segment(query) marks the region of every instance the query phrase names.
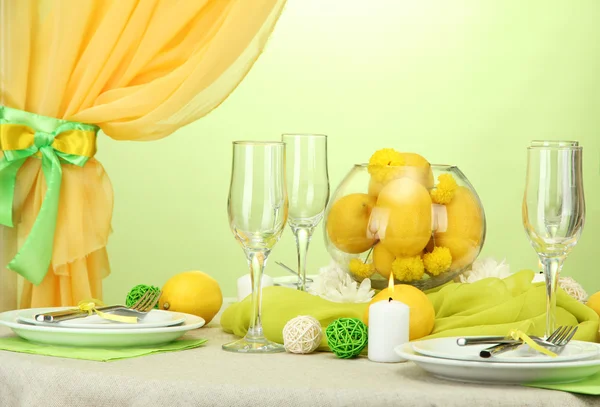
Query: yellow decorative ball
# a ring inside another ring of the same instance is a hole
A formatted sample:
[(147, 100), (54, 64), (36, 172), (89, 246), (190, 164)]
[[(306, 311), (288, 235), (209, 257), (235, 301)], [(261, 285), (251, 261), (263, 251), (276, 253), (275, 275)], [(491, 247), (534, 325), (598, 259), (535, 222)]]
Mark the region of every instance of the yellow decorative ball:
[(435, 247), (431, 252), (423, 254), (423, 261), (426, 272), (432, 276), (436, 276), (444, 272), (448, 271), (452, 263), (452, 257), (449, 249), (444, 247), (439, 247)]
[(421, 279), (424, 275), (424, 266), (423, 261), (419, 255), (416, 256), (403, 258), (399, 257), (394, 260), (392, 264), (392, 272), (396, 280), (407, 282), (416, 281)]
[[(410, 307), (409, 325), (410, 329), (409, 340), (416, 340), (428, 335), (433, 331), (435, 319), (435, 310), (429, 298), (420, 290), (412, 286), (403, 284), (394, 285), (393, 293), (390, 293), (389, 288), (387, 288), (378, 293), (371, 301), (369, 305), (381, 301), (387, 301), (390, 297), (394, 300), (399, 301)], [(368, 306), (362, 319), (368, 326), (368, 314), (369, 308)]]
[(161, 297), (159, 303), (159, 309), (192, 314), (203, 318), (207, 325), (220, 310), (223, 302), (223, 298), (221, 290), (216, 280), (211, 277), (207, 274), (200, 271), (186, 271), (178, 274), (169, 279), (163, 287)]

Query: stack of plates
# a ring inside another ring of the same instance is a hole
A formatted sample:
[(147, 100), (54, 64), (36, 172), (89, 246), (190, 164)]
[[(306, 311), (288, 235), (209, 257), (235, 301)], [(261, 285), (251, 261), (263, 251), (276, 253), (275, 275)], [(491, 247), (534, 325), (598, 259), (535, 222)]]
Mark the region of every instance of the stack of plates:
[(413, 342), (398, 346), (395, 350), (402, 357), (415, 363), (429, 373), (437, 377), (450, 380), (470, 382), (505, 384), (520, 384), (537, 382), (552, 383), (562, 383), (579, 381), (600, 372), (600, 344), (578, 341), (571, 341), (557, 357), (552, 357), (541, 354), (530, 349), (525, 345), (516, 350), (497, 355), (488, 359), (479, 358), (479, 352), (492, 345), (457, 346), (457, 337), (448, 337)]
[(206, 323), (202, 318), (188, 314), (159, 310), (152, 310), (136, 324), (122, 323), (105, 320), (96, 315), (54, 323), (36, 321), (34, 316), (38, 314), (70, 309), (62, 306), (62, 308), (36, 308), (11, 311), (0, 313), (0, 324), (9, 327), (16, 335), (33, 342), (65, 346), (92, 347), (121, 347), (148, 346), (167, 343), (178, 339), (188, 331), (202, 327)]

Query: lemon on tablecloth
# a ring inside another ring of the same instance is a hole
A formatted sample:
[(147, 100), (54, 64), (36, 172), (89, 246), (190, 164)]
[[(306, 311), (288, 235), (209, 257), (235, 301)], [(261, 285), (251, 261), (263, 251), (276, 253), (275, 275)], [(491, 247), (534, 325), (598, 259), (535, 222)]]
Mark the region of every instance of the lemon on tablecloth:
[[(394, 290), (391, 294), (388, 288), (384, 289), (375, 296), (371, 301), (369, 306), (376, 302), (387, 300), (391, 297), (394, 300), (399, 301), (409, 306), (410, 310), (409, 322), (410, 326), (409, 340), (419, 339), (430, 334), (433, 330), (435, 319), (435, 310), (429, 298), (420, 290), (412, 286), (404, 284), (399, 284), (394, 286)], [(368, 325), (368, 317), (369, 307), (367, 307), (362, 320)]]
[(163, 287), (161, 297), (159, 303), (159, 308), (165, 310), (187, 313), (199, 316), (209, 323), (219, 311), (223, 302), (223, 298), (221, 290), (217, 281), (207, 274), (200, 271), (186, 271), (178, 274), (169, 279)]

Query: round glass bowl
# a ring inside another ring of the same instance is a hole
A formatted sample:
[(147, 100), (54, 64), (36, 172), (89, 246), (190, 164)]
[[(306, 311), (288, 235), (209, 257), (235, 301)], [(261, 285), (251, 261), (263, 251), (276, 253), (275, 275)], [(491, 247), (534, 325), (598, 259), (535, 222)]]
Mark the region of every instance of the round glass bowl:
[(469, 268), (480, 252), (485, 238), (486, 226), (484, 210), (477, 194), (465, 175), (456, 166), (440, 165), (404, 166), (372, 166), (361, 164), (353, 167), (335, 191), (326, 209), (324, 233), (328, 251), (332, 258), (358, 282), (369, 277), (373, 288), (380, 289), (387, 287), (391, 275), (396, 284), (409, 284), (424, 290), (436, 287), (450, 281)]

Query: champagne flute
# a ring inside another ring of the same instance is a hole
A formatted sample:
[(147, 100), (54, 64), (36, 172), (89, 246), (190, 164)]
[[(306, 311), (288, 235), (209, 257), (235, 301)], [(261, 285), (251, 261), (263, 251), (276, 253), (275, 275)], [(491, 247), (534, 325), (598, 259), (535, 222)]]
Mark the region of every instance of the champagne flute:
[(577, 243), (583, 229), (585, 217), (585, 205), (582, 170), (582, 148), (575, 141), (534, 141), (528, 150), (527, 178), (522, 210), (525, 231), (533, 247), (537, 252), (544, 271), (546, 286), (546, 338), (555, 330), (556, 289), (559, 275), (566, 258)]
[(281, 142), (237, 141), (233, 143), (233, 164), (228, 203), (229, 222), (233, 233), (243, 249), (248, 261), (253, 288), (252, 295), (252, 313), (249, 328), (245, 338), (223, 345), (223, 350), (245, 353), (272, 353), (284, 351), (284, 347), (264, 338), (261, 319), (262, 287), (262, 276), (269, 254), (284, 230), (288, 212), (288, 205), (285, 176), (285, 144)]
[(289, 203), (289, 223), (296, 240), (298, 257), (299, 290), (306, 291), (306, 260), (309, 244), (314, 230), (322, 218), (329, 198), (329, 184), (327, 160), (327, 136), (323, 135), (303, 134), (284, 134), (281, 139), (286, 145), (286, 168)]

